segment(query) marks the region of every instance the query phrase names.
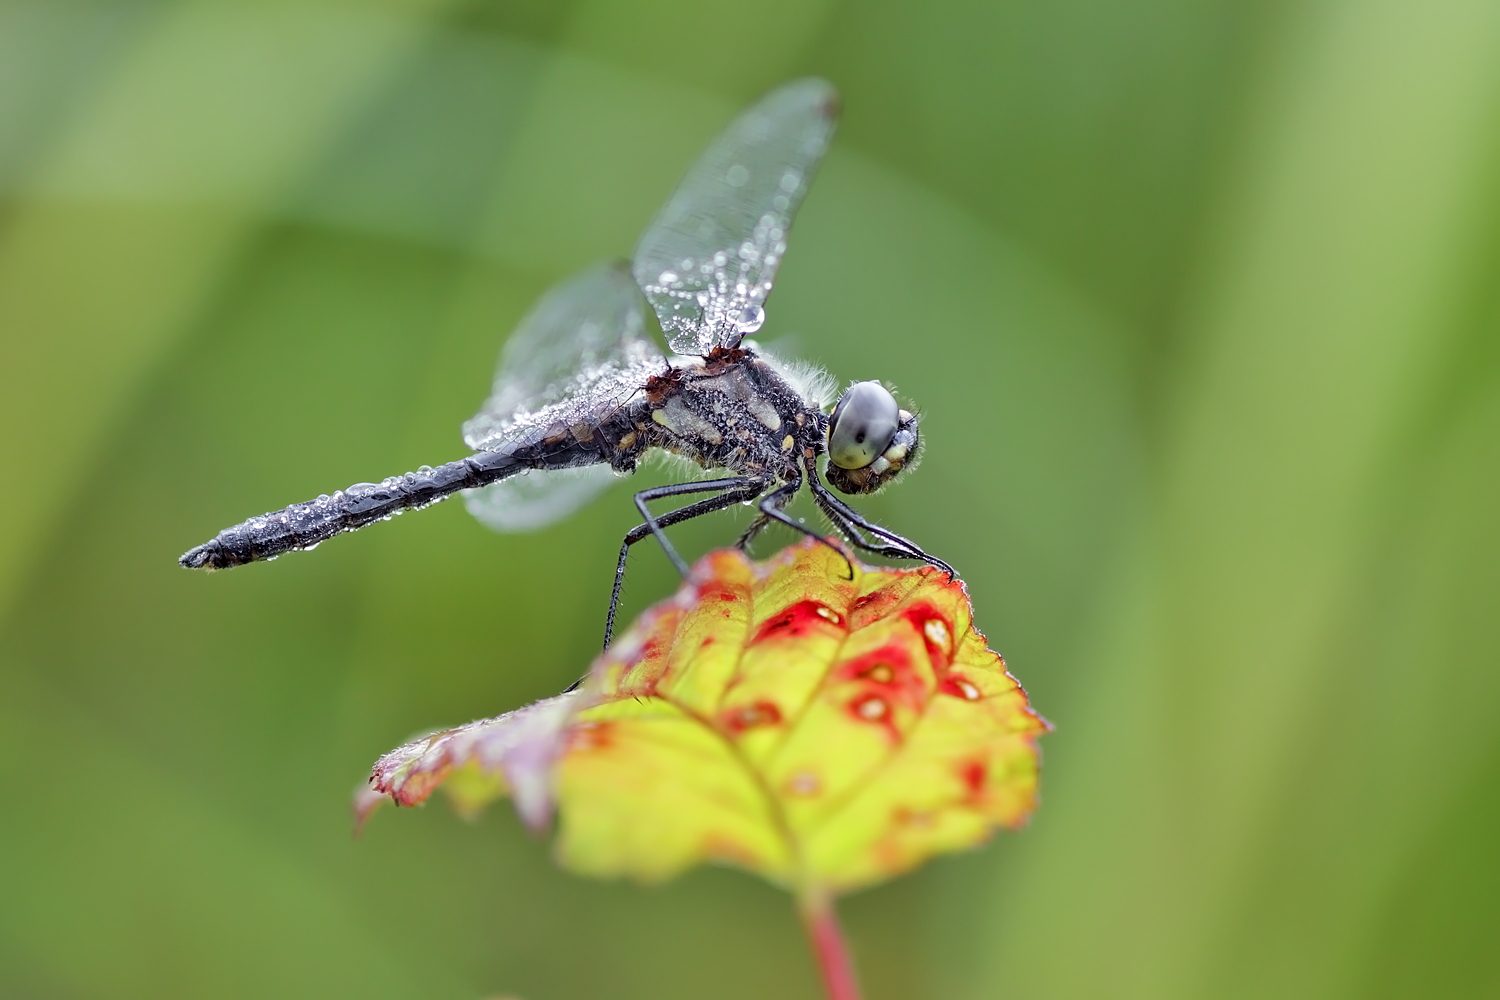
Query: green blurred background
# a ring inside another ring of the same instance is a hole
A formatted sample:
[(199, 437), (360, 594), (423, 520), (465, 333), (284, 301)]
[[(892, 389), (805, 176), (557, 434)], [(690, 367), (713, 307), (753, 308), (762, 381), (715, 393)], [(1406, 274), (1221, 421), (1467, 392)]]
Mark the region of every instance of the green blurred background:
[[(599, 258), (625, 253), (696, 151), (737, 109), (780, 80), (818, 72), (845, 92), (845, 124), (798, 224), (763, 338), (789, 337), (841, 379), (888, 377), (927, 411), (922, 469), (865, 509), (961, 567), (985, 631), (1059, 730), (1046, 740), (1045, 804), (1029, 830), (844, 902), (869, 998), (1474, 997), (1500, 993), (1500, 7), (1491, 0), (958, 0), (173, 2), (0, 2), (0, 738), (9, 777), (0, 811), (0, 996), (43, 998), (815, 998), (815, 978), (787, 898), (741, 873), (710, 868), (652, 890), (567, 877), (503, 807), (468, 825), (442, 809), (378, 816), (361, 842), (350, 839), (347, 798), (376, 756), (417, 730), (496, 713), (560, 689), (596, 649), (617, 539), (634, 521), (622, 486), (563, 526), (532, 536), (494, 536), (450, 503), (282, 561), (210, 577), (177, 569), (177, 554), (249, 514), (464, 453), (457, 427), (482, 399), (503, 336), (547, 284)], [(661, 553), (641, 547), (628, 586), (631, 613), (673, 587)], [(733, 538), (737, 513), (678, 530), (691, 553)]]

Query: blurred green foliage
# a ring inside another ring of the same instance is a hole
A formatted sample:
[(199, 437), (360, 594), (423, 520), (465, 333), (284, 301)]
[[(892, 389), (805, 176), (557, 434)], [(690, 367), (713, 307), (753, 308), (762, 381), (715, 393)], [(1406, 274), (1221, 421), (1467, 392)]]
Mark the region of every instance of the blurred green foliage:
[[(0, 812), (0, 994), (25, 998), (396, 997), (815, 997), (814, 977), (787, 900), (740, 873), (707, 870), (654, 891), (570, 879), (501, 811), (471, 826), (441, 811), (381, 818), (352, 843), (346, 801), (374, 758), (416, 730), (498, 712), (560, 689), (595, 651), (617, 538), (633, 523), (624, 488), (545, 534), (492, 536), (451, 503), (278, 562), (209, 577), (178, 570), (174, 556), (248, 514), (463, 453), (456, 428), (482, 398), (503, 335), (548, 283), (598, 258), (625, 253), (694, 153), (735, 110), (781, 79), (819, 72), (845, 91), (846, 123), (798, 224), (764, 337), (788, 336), (841, 378), (890, 377), (926, 410), (923, 468), (866, 509), (961, 567), (987, 634), (1059, 729), (1047, 742), (1046, 803), (1030, 829), (844, 904), (870, 997), (1472, 997), (1500, 992), (1500, 655), (1500, 5), (1470, 0), (1267, 3), (1167, 0), (766, 0), (754, 5), (682, 0), (408, 0), (156, 3), (0, 1), (0, 687), (0, 741), (11, 778)], [(664, 558), (641, 548), (628, 585), (633, 611), (673, 586)], [(680, 529), (685, 552), (733, 538), (729, 516)]]

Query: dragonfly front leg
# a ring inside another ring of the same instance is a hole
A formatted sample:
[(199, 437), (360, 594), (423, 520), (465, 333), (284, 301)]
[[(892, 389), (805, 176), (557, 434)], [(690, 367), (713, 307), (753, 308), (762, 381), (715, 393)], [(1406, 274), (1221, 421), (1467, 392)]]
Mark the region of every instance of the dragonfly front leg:
[(780, 487), (763, 498), (760, 503), (761, 518), (777, 521), (811, 538), (835, 551), (846, 562), (848, 570), (848, 579), (852, 580), (854, 576), (854, 568), (846, 553), (818, 532), (787, 514), (781, 508), (794, 496), (801, 486), (801, 480), (797, 479)]
[[(927, 553), (912, 541), (872, 523), (827, 490), (813, 474), (811, 486), (815, 501), (846, 537), (856, 547), (876, 554), (925, 562), (947, 573), (951, 581), (957, 577), (956, 570), (946, 562)], [(861, 534), (859, 528), (883, 541), (872, 542)]]

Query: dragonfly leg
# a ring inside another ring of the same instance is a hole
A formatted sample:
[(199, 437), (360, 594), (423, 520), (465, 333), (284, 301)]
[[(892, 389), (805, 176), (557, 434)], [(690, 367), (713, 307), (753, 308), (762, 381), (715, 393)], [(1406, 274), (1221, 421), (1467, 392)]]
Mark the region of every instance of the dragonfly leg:
[(756, 517), (747, 527), (734, 544), (736, 548), (745, 551), (749, 545), (770, 523), (770, 518), (762, 513)]
[[(637, 505), (649, 520), (626, 533), (621, 547), (607, 617), (603, 648), (608, 648), (613, 632), (630, 547), (648, 537), (656, 536), (681, 571), (686, 576), (686, 567), (662, 534), (661, 529), (755, 498), (764, 490), (765, 484), (759, 480), (737, 477), (725, 479), (679, 484), (643, 491), (635, 496)], [(721, 495), (696, 502), (657, 517), (650, 514), (644, 503), (666, 497), (721, 490)]]
[[(946, 572), (951, 580), (957, 577), (956, 570), (946, 562), (927, 553), (912, 541), (872, 523), (827, 490), (814, 474), (811, 478), (811, 486), (815, 501), (857, 548), (878, 554), (924, 562)], [(884, 542), (872, 542), (862, 536), (857, 529), (863, 529)]]
[(854, 575), (853, 565), (848, 556), (842, 549), (830, 542), (820, 533), (787, 514), (781, 509), (796, 493), (801, 488), (801, 479), (783, 485), (762, 498), (759, 505), (763, 518), (774, 520), (808, 536), (836, 552), (845, 560), (848, 570), (848, 579), (852, 580)]
[(721, 479), (675, 484), (648, 489), (636, 493), (634, 499), (635, 504), (645, 520), (643, 527), (654, 536), (678, 571), (680, 576), (686, 577), (690, 571), (688, 565), (677, 552), (661, 529), (661, 521), (646, 507), (649, 502), (667, 497), (734, 489), (745, 486), (752, 481), (743, 476)]

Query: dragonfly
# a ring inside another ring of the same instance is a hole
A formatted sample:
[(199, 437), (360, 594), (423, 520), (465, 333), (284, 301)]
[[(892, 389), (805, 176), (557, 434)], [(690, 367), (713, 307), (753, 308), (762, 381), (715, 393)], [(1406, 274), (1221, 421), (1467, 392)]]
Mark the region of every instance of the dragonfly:
[[(630, 261), (595, 265), (546, 292), (505, 343), (488, 400), (463, 427), (463, 440), (474, 453), (459, 460), (343, 490), (243, 521), (179, 557), (182, 567), (216, 570), (276, 557), (462, 493), (469, 510), (485, 525), (503, 531), (534, 530), (568, 516), (652, 454), (670, 453), (719, 476), (643, 489), (633, 496), (643, 522), (624, 535), (605, 625), (605, 647), (613, 635), (629, 551), (638, 542), (653, 537), (681, 575), (690, 571), (663, 529), (738, 504), (753, 504), (759, 512), (735, 543), (742, 549), (773, 522), (834, 545), (784, 509), (806, 484), (818, 509), (855, 549), (885, 557), (919, 561), (956, 575), (952, 567), (908, 539), (865, 518), (822, 482), (847, 495), (875, 494), (914, 466), (920, 454), (919, 419), (879, 380), (853, 382), (834, 402), (832, 378), (818, 369), (778, 359), (746, 337), (762, 328), (767, 297), (786, 250), (789, 230), (837, 125), (839, 96), (826, 80), (804, 79), (781, 86), (742, 113), (704, 150), (641, 238)], [(704, 494), (711, 495), (658, 515), (648, 506), (655, 501)], [(648, 326), (647, 307), (654, 313), (670, 354)]]

